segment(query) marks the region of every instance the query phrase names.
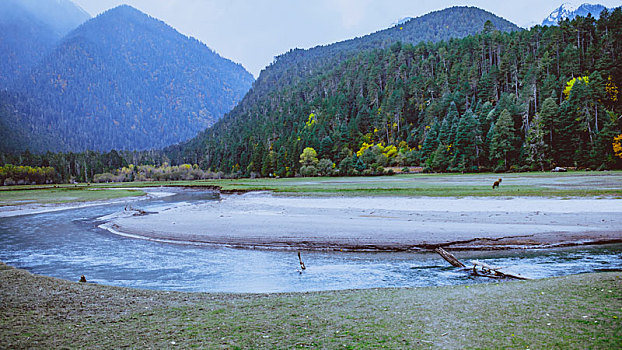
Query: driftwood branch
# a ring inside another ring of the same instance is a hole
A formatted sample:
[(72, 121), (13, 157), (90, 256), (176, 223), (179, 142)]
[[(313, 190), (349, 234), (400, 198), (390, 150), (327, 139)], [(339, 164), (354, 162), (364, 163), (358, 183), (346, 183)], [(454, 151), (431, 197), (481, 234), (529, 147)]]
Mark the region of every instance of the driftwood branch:
[(302, 270), (305, 270), (306, 268), (304, 263), (301, 258), (301, 254), (302, 253), (298, 252), (298, 256), (300, 265)]
[(489, 265), (485, 263), (475, 260), (470, 260), (473, 265), (473, 273), (477, 275), (489, 277), (507, 277), (517, 279), (525, 280), (529, 280), (530, 278), (523, 276), (519, 274), (504, 270), (503, 271), (503, 267), (498, 267)]
[[(492, 266), (482, 262), (475, 260), (470, 260), (471, 264), (473, 264), (472, 272), (474, 275), (487, 277), (492, 278), (511, 278), (524, 280), (528, 280), (529, 278), (516, 273), (504, 270), (504, 268), (500, 267)], [(453, 266), (458, 267), (465, 268), (466, 266), (461, 262), (453, 255), (442, 248), (438, 247), (433, 250), (437, 253)]]
[(467, 267), (462, 263), (454, 256), (453, 255), (442, 248), (438, 247), (433, 250), (437, 253), (453, 266), (456, 267)]

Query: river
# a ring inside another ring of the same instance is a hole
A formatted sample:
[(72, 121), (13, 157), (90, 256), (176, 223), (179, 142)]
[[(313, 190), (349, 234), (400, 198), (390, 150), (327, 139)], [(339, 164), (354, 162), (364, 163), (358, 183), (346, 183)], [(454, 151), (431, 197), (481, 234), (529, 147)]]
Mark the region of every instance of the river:
[[(101, 222), (98, 218), (124, 210), (125, 205), (119, 203), (5, 218), (0, 218), (0, 260), (10, 265), (39, 274), (77, 281), (84, 274), (89, 282), (126, 287), (199, 292), (233, 292), (237, 293), (294, 292), (366, 288), (413, 287), (460, 284), (484, 283), (492, 281), (484, 277), (473, 277), (461, 270), (451, 267), (436, 254), (396, 252), (390, 253), (364, 253), (317, 251), (302, 251), (302, 257), (307, 269), (301, 272), (296, 251), (235, 249), (223, 247), (163, 243), (118, 236), (97, 227)], [(612, 245), (533, 250), (465, 251), (454, 253), (462, 261), (475, 259), (497, 266), (505, 266), (513, 271), (532, 278), (540, 278), (606, 270), (622, 270), (622, 245)], [(172, 196), (135, 202), (131, 205), (147, 211), (157, 211), (164, 207), (218, 200), (218, 193), (196, 190), (172, 190), (176, 193)]]

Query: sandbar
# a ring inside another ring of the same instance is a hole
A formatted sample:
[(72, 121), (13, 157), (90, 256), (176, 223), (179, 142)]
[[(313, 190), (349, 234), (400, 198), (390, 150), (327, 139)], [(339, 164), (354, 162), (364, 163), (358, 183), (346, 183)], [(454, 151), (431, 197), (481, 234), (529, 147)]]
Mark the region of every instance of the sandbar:
[(135, 216), (121, 215), (99, 226), (114, 233), (131, 237), (174, 243), (218, 245), (244, 248), (370, 251), (395, 251), (429, 249), (438, 246), (454, 249), (483, 249), (540, 248), (569, 245), (612, 243), (622, 242), (622, 201), (618, 199), (601, 199), (585, 198), (573, 199), (521, 197), (509, 198), (351, 197), (294, 197), (278, 196), (268, 192), (253, 192), (244, 194), (222, 195), (220, 200), (176, 207), (145, 215)]

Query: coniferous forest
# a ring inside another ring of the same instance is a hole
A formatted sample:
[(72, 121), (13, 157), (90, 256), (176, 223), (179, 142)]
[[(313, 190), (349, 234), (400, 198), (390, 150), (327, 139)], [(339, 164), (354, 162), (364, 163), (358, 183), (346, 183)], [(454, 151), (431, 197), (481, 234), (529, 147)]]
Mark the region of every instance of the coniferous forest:
[(497, 171), (548, 170), (555, 166), (601, 169), (621, 168), (620, 158), (614, 154), (614, 138), (622, 132), (622, 106), (619, 88), (622, 82), (622, 11), (602, 12), (598, 22), (590, 17), (581, 17), (549, 27), (537, 26), (529, 30), (502, 33), (488, 21), (479, 34), (437, 43), (424, 42), (415, 45), (395, 43), (388, 48), (364, 51), (321, 74), (264, 95), (245, 108), (236, 108), (213, 127), (187, 143), (167, 149), (167, 154), (174, 163), (197, 163), (203, 168), (243, 175), (277, 176), (380, 173), (385, 166), (422, 166), (431, 171)]
[[(100, 173), (122, 174), (120, 169), (131, 165), (163, 167), (189, 164), (210, 174), (240, 176), (376, 175), (384, 173), (387, 167), (419, 167), (434, 172), (522, 171), (530, 170), (547, 171), (557, 166), (597, 170), (622, 168), (622, 106), (619, 91), (622, 81), (622, 10), (604, 11), (597, 21), (590, 16), (561, 21), (558, 26), (538, 26), (523, 30), (487, 12), (474, 8), (450, 8), (368, 36), (308, 50), (293, 50), (276, 58), (262, 73), (244, 99), (218, 122), (191, 140), (161, 150), (105, 152), (0, 154), (0, 164), (15, 164), (56, 169), (55, 181), (91, 181)], [(46, 130), (45, 125), (7, 123), (13, 137), (39, 131), (32, 144), (44, 144), (55, 136)], [(17, 113), (12, 95), (4, 94), (2, 114)], [(462, 31), (453, 32), (447, 18), (454, 18)]]

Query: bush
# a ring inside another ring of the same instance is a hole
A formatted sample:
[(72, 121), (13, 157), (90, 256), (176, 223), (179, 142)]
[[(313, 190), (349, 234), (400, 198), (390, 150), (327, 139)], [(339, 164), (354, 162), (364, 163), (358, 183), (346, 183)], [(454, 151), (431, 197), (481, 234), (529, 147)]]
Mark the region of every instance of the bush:
[(328, 159), (322, 159), (318, 162), (317, 167), (317, 173), (322, 176), (328, 176), (332, 175), (334, 171), (333, 168), (333, 164), (332, 160)]
[(312, 165), (305, 165), (307, 166), (302, 166), (300, 170), (300, 174), (304, 177), (315, 176), (317, 175), (318, 171), (316, 167)]

